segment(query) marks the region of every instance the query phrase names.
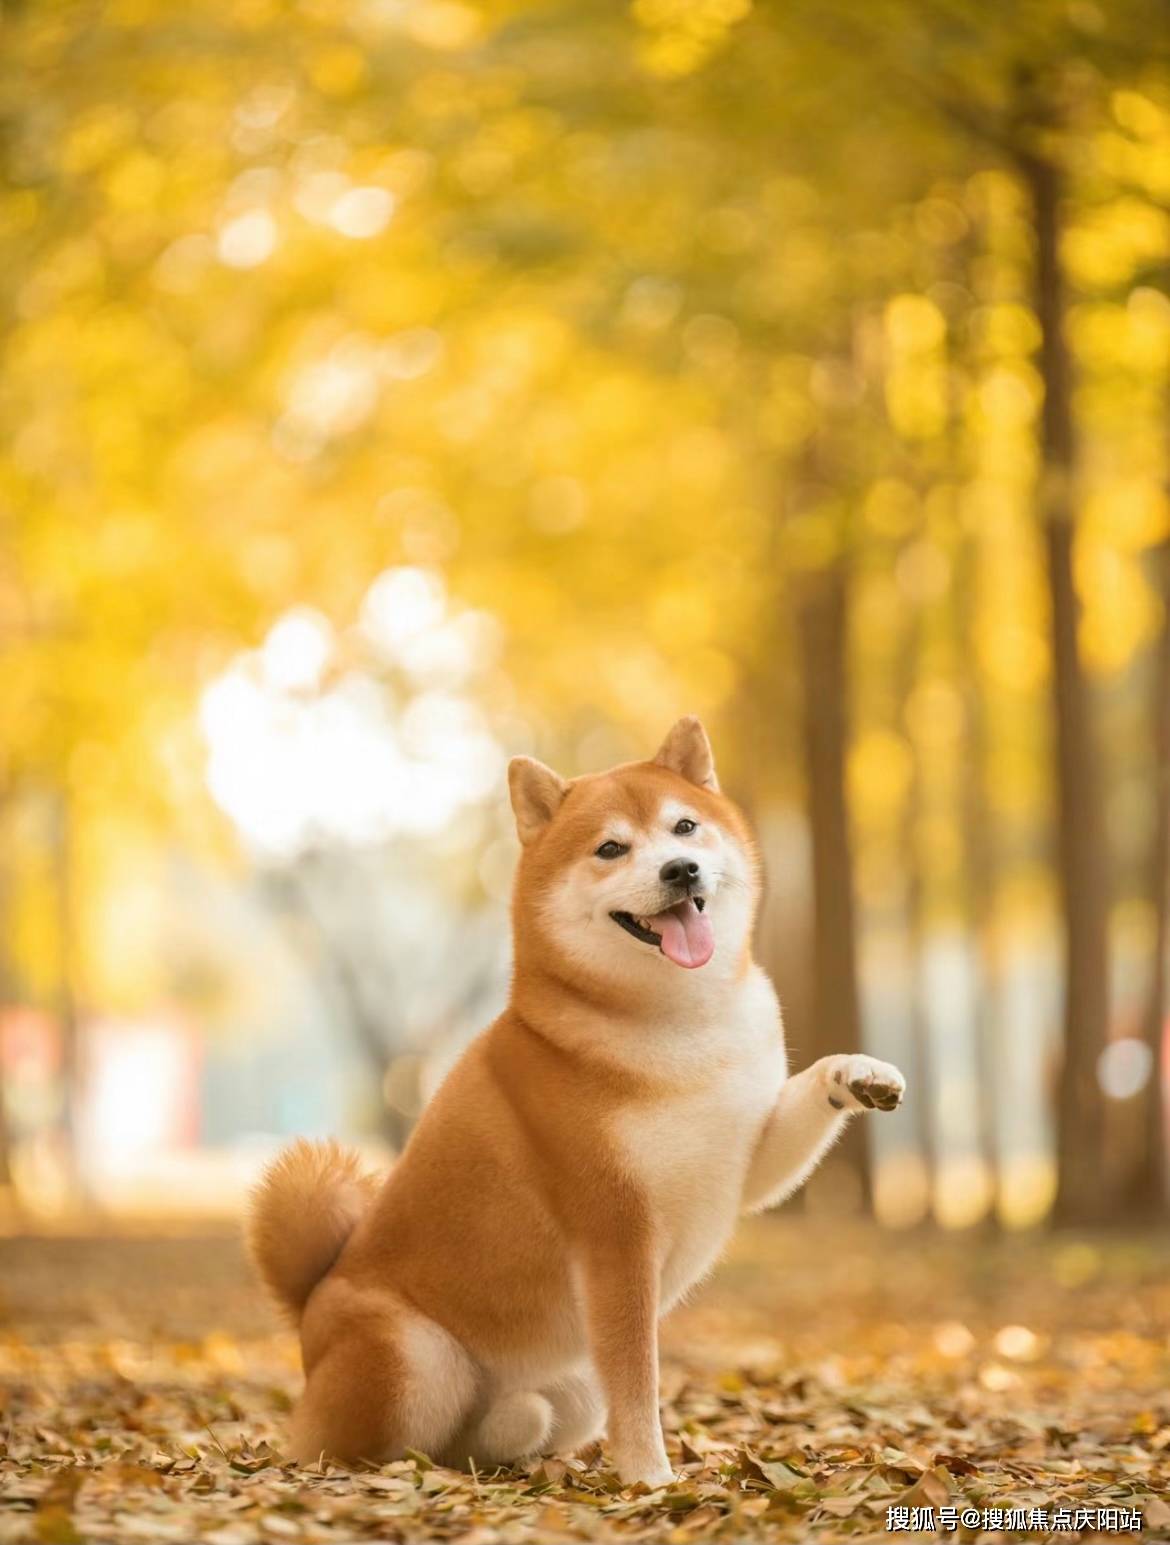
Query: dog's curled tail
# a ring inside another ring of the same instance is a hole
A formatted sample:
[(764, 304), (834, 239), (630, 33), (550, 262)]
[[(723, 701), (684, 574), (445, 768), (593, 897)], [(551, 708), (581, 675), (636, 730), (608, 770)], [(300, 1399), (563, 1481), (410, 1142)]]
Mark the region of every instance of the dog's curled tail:
[(279, 1303), (297, 1318), (313, 1289), (330, 1269), (359, 1219), (367, 1209), (380, 1184), (377, 1178), (362, 1171), (358, 1155), (333, 1141), (313, 1142), (300, 1139), (281, 1152), (267, 1167), (250, 1197), (246, 1229), (250, 1252), (265, 1283)]

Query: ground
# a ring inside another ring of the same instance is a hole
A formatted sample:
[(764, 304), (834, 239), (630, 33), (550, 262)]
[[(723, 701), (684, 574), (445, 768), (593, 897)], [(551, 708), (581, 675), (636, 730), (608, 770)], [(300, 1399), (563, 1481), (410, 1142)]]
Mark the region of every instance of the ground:
[(916, 1526), (969, 1510), (956, 1539), (1023, 1537), (999, 1524), (1032, 1523), (1030, 1538), (1099, 1538), (1096, 1525), (1125, 1526), (1141, 1511), (1144, 1539), (1170, 1540), (1170, 1241), (1120, 1235), (1035, 1237), (900, 1235), (786, 1217), (754, 1221), (708, 1286), (668, 1321), (664, 1333), (663, 1412), (677, 1483), (664, 1491), (621, 1490), (601, 1451), (505, 1473), (468, 1476), (434, 1467), (424, 1455), (360, 1473), (288, 1467), (279, 1458), (283, 1424), (298, 1381), (295, 1343), (265, 1308), (233, 1235), (0, 1239), (0, 1541), (97, 1541), (306, 1542), (442, 1540), (477, 1545), (499, 1542), (889, 1539), (886, 1513)]

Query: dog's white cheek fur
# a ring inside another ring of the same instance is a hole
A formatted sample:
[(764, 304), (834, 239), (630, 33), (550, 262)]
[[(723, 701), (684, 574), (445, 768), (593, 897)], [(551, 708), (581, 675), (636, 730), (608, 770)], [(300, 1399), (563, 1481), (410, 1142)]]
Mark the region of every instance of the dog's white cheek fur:
[(429, 1318), (417, 1313), (406, 1318), (400, 1331), (400, 1342), (407, 1370), (401, 1395), (404, 1428), (419, 1435), (418, 1446), (426, 1452), (437, 1452), (448, 1442), (456, 1417), (447, 1414), (460, 1412), (473, 1400), (477, 1383), (477, 1371), (474, 1363), (459, 1342)]
[[(612, 873), (597, 874), (592, 859), (582, 857), (547, 893), (541, 907), (543, 922), (560, 953), (590, 972), (637, 985), (649, 982), (670, 995), (686, 992), (689, 1003), (696, 997), (697, 977), (710, 986), (724, 982), (739, 962), (750, 922), (750, 878), (748, 860), (736, 843), (716, 827), (708, 827), (699, 843), (693, 838), (683, 840), (668, 832), (637, 842), (629, 863), (614, 862)], [(637, 915), (655, 910), (661, 893), (660, 870), (668, 860), (693, 853), (702, 865), (705, 895), (715, 933), (715, 953), (710, 963), (692, 974), (666, 960), (660, 953), (625, 934), (609, 915), (615, 911), (629, 911)], [(617, 839), (635, 841), (633, 834), (622, 829)]]

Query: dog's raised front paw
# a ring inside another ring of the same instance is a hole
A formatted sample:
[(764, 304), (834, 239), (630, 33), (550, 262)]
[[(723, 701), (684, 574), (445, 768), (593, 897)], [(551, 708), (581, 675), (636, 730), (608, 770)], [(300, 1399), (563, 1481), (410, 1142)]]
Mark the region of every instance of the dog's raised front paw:
[(905, 1079), (899, 1070), (891, 1064), (860, 1054), (833, 1057), (829, 1077), (829, 1102), (835, 1109), (846, 1110), (876, 1109), (882, 1111), (891, 1111), (901, 1103), (905, 1090)]

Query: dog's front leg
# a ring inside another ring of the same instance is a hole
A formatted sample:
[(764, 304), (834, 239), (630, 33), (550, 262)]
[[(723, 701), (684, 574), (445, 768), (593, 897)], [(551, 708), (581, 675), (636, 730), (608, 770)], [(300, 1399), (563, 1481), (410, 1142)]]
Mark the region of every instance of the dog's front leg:
[(664, 1446), (658, 1403), (658, 1268), (647, 1240), (622, 1251), (608, 1242), (592, 1249), (584, 1263), (584, 1289), (590, 1350), (608, 1410), (608, 1440), (614, 1464), (624, 1483), (643, 1482), (652, 1486), (666, 1485), (674, 1478)]
[(745, 1211), (757, 1211), (779, 1203), (806, 1179), (852, 1115), (866, 1109), (893, 1110), (900, 1102), (906, 1086), (902, 1075), (894, 1066), (863, 1055), (828, 1055), (784, 1083), (754, 1152), (745, 1183), (742, 1204)]

